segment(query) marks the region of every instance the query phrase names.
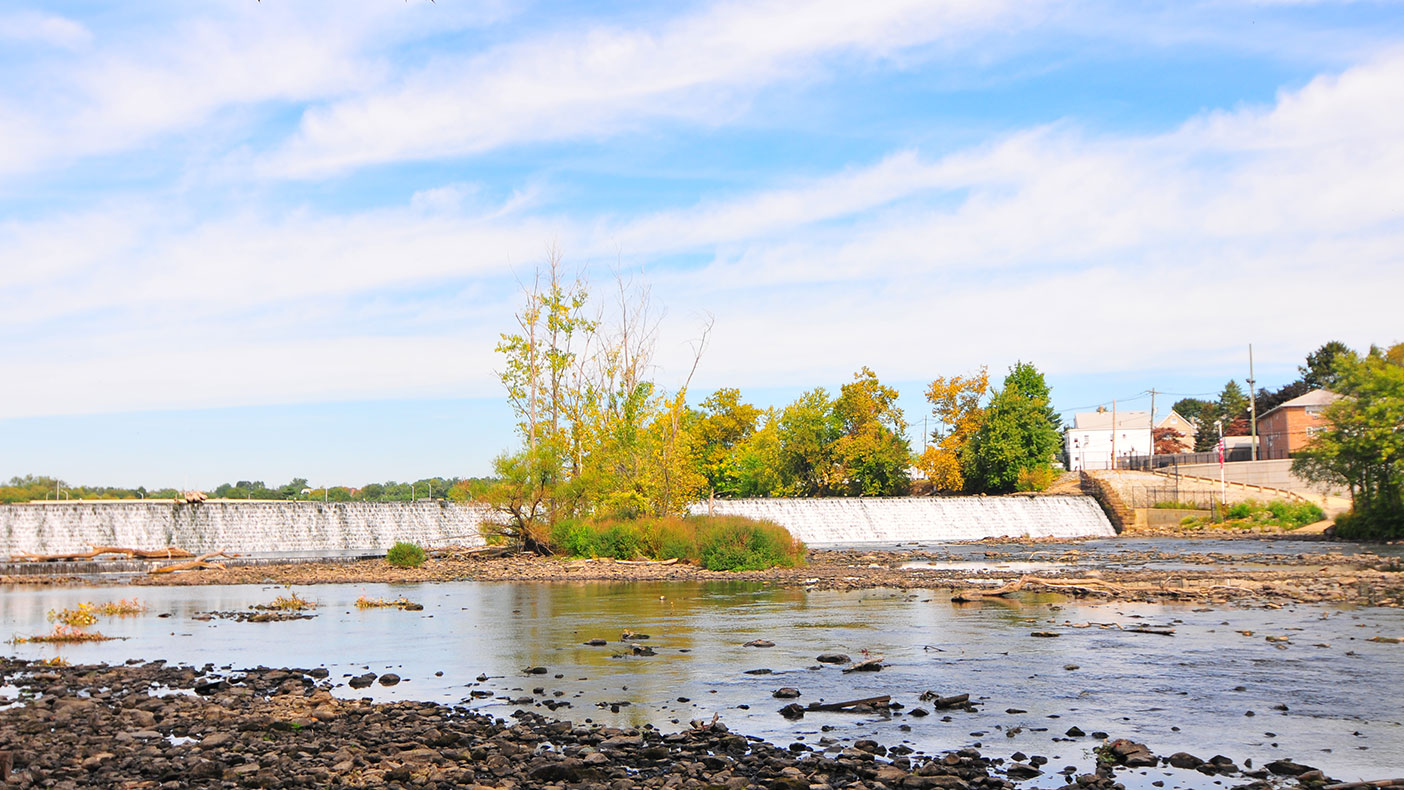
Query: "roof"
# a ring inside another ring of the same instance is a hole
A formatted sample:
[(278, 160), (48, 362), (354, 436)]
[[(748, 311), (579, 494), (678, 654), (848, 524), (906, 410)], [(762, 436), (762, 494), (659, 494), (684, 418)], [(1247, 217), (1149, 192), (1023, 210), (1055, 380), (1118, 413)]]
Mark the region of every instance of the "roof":
[(1260, 416), (1260, 420), (1280, 409), (1289, 408), (1302, 408), (1329, 405), (1342, 397), (1338, 394), (1324, 389), (1315, 389), (1305, 394), (1282, 403)]
[(1172, 409), (1169, 413), (1157, 423), (1156, 427), (1161, 428), (1173, 424), (1183, 424), (1192, 432), (1196, 432), (1196, 427), (1193, 422), (1187, 419)]
[[(1113, 430), (1113, 411), (1105, 412), (1091, 412), (1079, 413), (1075, 414), (1073, 430)], [(1150, 413), (1146, 411), (1117, 411), (1115, 415), (1116, 429), (1149, 429)]]

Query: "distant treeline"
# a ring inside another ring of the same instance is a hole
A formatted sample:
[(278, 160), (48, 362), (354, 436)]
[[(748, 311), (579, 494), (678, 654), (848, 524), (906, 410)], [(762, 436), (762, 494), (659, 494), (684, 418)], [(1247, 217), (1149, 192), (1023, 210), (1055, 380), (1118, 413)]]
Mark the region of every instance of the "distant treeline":
[[(262, 481), (242, 481), (222, 484), (205, 493), (217, 498), (256, 500), (347, 501), (387, 502), (419, 500), (430, 498), (466, 501), (472, 498), (471, 492), (492, 481), (481, 478), (449, 478), (435, 477), (406, 482), (388, 481), (381, 483), (369, 483), (359, 487), (346, 486), (312, 487), (305, 478), (296, 478), (283, 485), (270, 487)], [(47, 476), (13, 477), (6, 485), (0, 485), (0, 502), (7, 503), (50, 500), (151, 499), (174, 499), (181, 495), (179, 489), (171, 487), (149, 489), (143, 486), (133, 488), (75, 485)]]

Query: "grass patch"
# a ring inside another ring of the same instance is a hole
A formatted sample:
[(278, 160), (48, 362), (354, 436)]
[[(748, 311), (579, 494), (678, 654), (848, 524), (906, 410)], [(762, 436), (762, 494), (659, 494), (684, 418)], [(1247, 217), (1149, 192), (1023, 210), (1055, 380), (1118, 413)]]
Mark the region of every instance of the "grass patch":
[(402, 568), (412, 568), (421, 566), (427, 561), (427, 555), (424, 549), (415, 544), (406, 542), (398, 542), (387, 551), (386, 560), (394, 566)]
[(252, 609), (267, 611), (301, 611), (316, 608), (320, 605), (314, 601), (300, 597), (296, 592), (289, 589), (288, 594), (279, 596), (267, 604), (254, 605)]
[(110, 641), (119, 637), (110, 637), (97, 632), (87, 632), (73, 626), (58, 624), (50, 634), (39, 635), (28, 637), (15, 637), (11, 640), (13, 644), (32, 643), (72, 643)]
[(415, 603), (403, 597), (401, 597), (391, 600), (376, 598), (369, 598), (362, 594), (353, 604), (359, 609), (380, 608), (405, 608), (419, 606)]
[(133, 616), (143, 614), (147, 611), (147, 606), (138, 599), (124, 599), (114, 602), (108, 602), (96, 605), (95, 609), (99, 615), (110, 617), (119, 616)]
[(95, 624), (98, 618), (98, 613), (91, 603), (80, 603), (75, 607), (56, 610), (48, 610), (47, 619), (51, 622), (72, 628), (84, 627)]
[(1231, 529), (1250, 529), (1256, 526), (1275, 526), (1287, 531), (1324, 520), (1325, 515), (1321, 508), (1313, 503), (1276, 500), (1266, 503), (1250, 499), (1230, 505), (1224, 509), (1222, 518), (1216, 521), (1209, 517), (1187, 517), (1181, 521), (1182, 526), (1193, 528), (1211, 525)]
[(736, 516), (691, 516), (613, 520), (567, 520), (554, 525), (551, 534), (551, 545), (559, 553), (580, 557), (605, 557), (623, 560), (650, 559), (657, 560), (678, 559), (712, 570), (756, 570), (778, 566), (792, 567), (804, 564), (804, 545), (778, 524)]

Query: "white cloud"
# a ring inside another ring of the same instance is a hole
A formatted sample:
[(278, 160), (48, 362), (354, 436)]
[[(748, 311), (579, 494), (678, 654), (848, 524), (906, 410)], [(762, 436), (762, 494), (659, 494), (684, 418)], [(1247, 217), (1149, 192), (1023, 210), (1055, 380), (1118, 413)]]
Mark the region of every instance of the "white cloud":
[(0, 40), (18, 43), (35, 43), (67, 50), (78, 50), (88, 45), (92, 38), (91, 32), (79, 22), (60, 16), (24, 11), (0, 15)]
[(752, 93), (775, 81), (809, 79), (818, 57), (851, 53), (870, 58), (892, 56), (914, 46), (943, 42), (953, 44), (976, 31), (1017, 28), (1023, 19), (1037, 16), (1043, 3), (1012, 4), (999, 0), (880, 0), (874, 2), (767, 0), (747, 3), (721, 2), (652, 30), (601, 26), (535, 37), (462, 58), (441, 58), (391, 84), (306, 111), (296, 137), (263, 162), (264, 176), (317, 177), (371, 164), (471, 154), (508, 144), (607, 135), (665, 117), (710, 124), (734, 115)]
[(1026, 131), (939, 158), (903, 150), (867, 167), (683, 209), (614, 217), (546, 215), (519, 195), (490, 206), (460, 184), (409, 207), (336, 214), (313, 211), (197, 219), (159, 203), (0, 225), (0, 260), (11, 262), (0, 298), (0, 334), (11, 368), (27, 371), (0, 388), (0, 413), (12, 415), (341, 398), (493, 393), (493, 345), (514, 300), (510, 267), (531, 265), (554, 238), (572, 261), (611, 260), (617, 244), (629, 265), (682, 253), (711, 256), (700, 268), (649, 266), (656, 294), (674, 316), (658, 351), (665, 382), (685, 365), (685, 343), (701, 310), (717, 315), (715, 335), (696, 387), (838, 384), (863, 363), (890, 379), (915, 379), (1025, 358), (1053, 371), (1126, 371), (1194, 365), (1251, 341), (1304, 351), (1336, 336), (1356, 343), (1399, 340), (1397, 297), (1404, 289), (1404, 181), (1403, 56), (1388, 56), (1281, 94), (1273, 105), (1204, 114), (1164, 134), (1100, 136), (1067, 124)]

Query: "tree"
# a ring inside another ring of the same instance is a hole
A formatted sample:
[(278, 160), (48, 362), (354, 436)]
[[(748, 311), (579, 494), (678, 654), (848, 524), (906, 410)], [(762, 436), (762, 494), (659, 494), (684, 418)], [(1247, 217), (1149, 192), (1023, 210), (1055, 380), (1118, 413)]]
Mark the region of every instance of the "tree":
[(696, 414), (689, 427), (698, 442), (698, 456), (701, 469), (710, 490), (722, 496), (739, 496), (734, 455), (739, 447), (756, 432), (758, 421), (763, 412), (755, 406), (742, 402), (739, 390), (732, 388), (721, 388), (700, 403), (700, 413)]
[(1212, 450), (1217, 442), (1217, 430), (1214, 423), (1217, 418), (1218, 403), (1195, 398), (1183, 398), (1175, 403), (1172, 409), (1194, 425), (1196, 430), (1194, 448), (1194, 452), (1207, 452)]
[(1003, 388), (994, 394), (983, 421), (965, 448), (963, 463), (968, 488), (979, 492), (1006, 493), (1015, 490), (1021, 472), (1049, 468), (1059, 448), (1059, 436), (1049, 416), (1049, 390), (1040, 373), (1030, 364), (1020, 362), (1012, 369)]
[(835, 442), (834, 457), (839, 469), (838, 476), (845, 493), (854, 496), (894, 496), (908, 493), (910, 486), (909, 468), (911, 461), (910, 447), (906, 435), (907, 425), (902, 410), (896, 404), (899, 394), (896, 389), (882, 385), (873, 371), (865, 366), (854, 375), (854, 381), (843, 386), (833, 408), (840, 435)]
[(1182, 452), (1183, 448), (1181, 443), (1185, 436), (1181, 431), (1167, 426), (1154, 428), (1152, 432), (1154, 444), (1154, 453), (1164, 455), (1174, 454)]
[(778, 475), (780, 482), (777, 493), (787, 496), (824, 496), (837, 489), (838, 467), (835, 457), (834, 446), (840, 434), (840, 428), (833, 411), (833, 403), (826, 390), (820, 387), (805, 393), (781, 412), (778, 423), (780, 445)]
[(1343, 537), (1390, 539), (1404, 537), (1404, 344), (1397, 344), (1386, 351), (1373, 346), (1367, 356), (1339, 355), (1333, 365), (1335, 377), (1331, 383), (1341, 399), (1326, 407), (1323, 415), (1330, 425), (1293, 460), (1293, 471), (1313, 481), (1349, 487), (1353, 502), (1351, 514), (1338, 520), (1338, 530)]
[(1316, 389), (1333, 389), (1337, 379), (1336, 365), (1338, 360), (1356, 358), (1357, 354), (1342, 342), (1333, 340), (1324, 344), (1307, 356), (1305, 365), (1298, 367), (1302, 382), (1308, 391)]
[(1226, 434), (1229, 426), (1235, 421), (1248, 416), (1249, 408), (1249, 399), (1235, 380), (1229, 380), (1221, 392), (1218, 399), (1215, 418), (1223, 424)]
[(937, 491), (957, 492), (964, 489), (965, 482), (961, 467), (961, 458), (965, 447), (981, 423), (985, 412), (980, 403), (988, 391), (988, 373), (982, 366), (978, 374), (967, 376), (940, 377), (932, 381), (927, 390), (926, 399), (932, 404), (932, 415), (936, 424), (930, 437), (931, 443), (916, 462), (916, 466), (924, 473)]

